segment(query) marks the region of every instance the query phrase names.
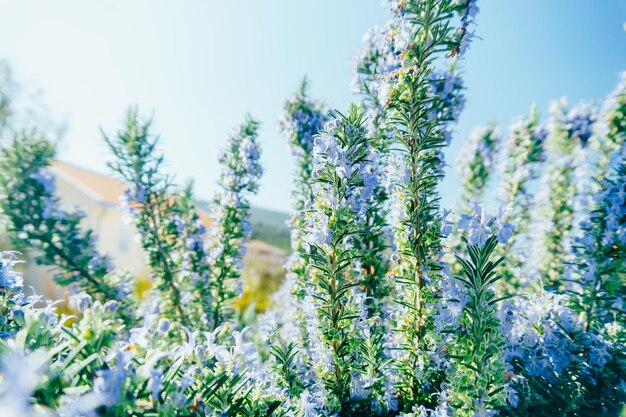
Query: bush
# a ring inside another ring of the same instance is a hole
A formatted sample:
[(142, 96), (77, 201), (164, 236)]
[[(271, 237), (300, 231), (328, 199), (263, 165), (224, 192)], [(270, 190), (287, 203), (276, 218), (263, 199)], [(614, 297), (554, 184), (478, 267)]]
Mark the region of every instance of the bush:
[[(536, 110), (512, 123), (506, 136), (492, 123), (473, 132), (459, 163), (465, 200), (456, 213), (440, 208), (438, 186), (443, 176), (444, 152), (465, 101), (458, 69), (473, 37), (476, 1), (416, 0), (390, 2), (393, 17), (388, 24), (369, 33), (358, 60), (355, 86), (364, 101), (343, 112), (329, 111), (306, 94), (306, 82), (288, 102), (280, 124), (297, 161), (291, 251), (282, 285), (272, 297), (271, 308), (245, 329), (236, 307), (252, 297), (242, 289), (242, 246), (249, 237), (249, 197), (257, 191), (261, 170), (257, 123), (249, 117), (233, 134), (219, 159), (223, 171), (211, 209), (212, 224), (207, 230), (198, 219), (191, 186), (179, 190), (159, 171), (163, 161), (152, 126), (131, 109), (122, 130), (105, 138), (114, 157), (110, 166), (127, 184), (124, 205), (140, 234), (153, 284), (147, 295), (133, 296), (132, 276), (116, 269), (108, 257), (97, 252), (92, 232), (81, 227), (82, 212), (63, 212), (47, 167), (54, 156), (54, 145), (37, 133), (20, 133), (2, 151), (0, 165), (1, 206), (11, 238), (34, 248), (38, 262), (54, 267), (56, 280), (74, 290), (69, 302), (79, 317), (56, 314), (57, 303), (24, 293), (16, 253), (2, 252), (0, 278), (1, 415), (92, 416), (366, 416), (619, 415), (626, 401), (626, 374), (624, 317), (626, 226), (626, 75), (599, 110), (587, 104), (568, 110), (565, 103), (556, 103), (544, 123)], [(481, 202), (490, 199), (492, 187), (504, 208), (491, 215)]]

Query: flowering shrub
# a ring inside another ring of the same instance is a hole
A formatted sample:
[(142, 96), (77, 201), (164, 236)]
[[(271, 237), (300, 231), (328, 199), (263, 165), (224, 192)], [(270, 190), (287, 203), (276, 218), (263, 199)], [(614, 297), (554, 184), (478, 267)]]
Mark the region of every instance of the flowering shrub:
[[(626, 186), (626, 85), (623, 79), (599, 109), (587, 103), (567, 110), (565, 102), (556, 102), (545, 122), (533, 106), (528, 116), (515, 119), (504, 135), (493, 122), (475, 130), (465, 143), (458, 165), (463, 178), (458, 214), (440, 207), (438, 189), (453, 128), (465, 103), (459, 67), (471, 41), (478, 8), (474, 0), (390, 0), (391, 22), (368, 33), (356, 64), (355, 86), (363, 101), (344, 112), (330, 111), (307, 95), (305, 83), (286, 103), (280, 125), (296, 160), (292, 218), (292, 247), (283, 284), (273, 296), (270, 307), (249, 329), (243, 326), (233, 307), (241, 295), (241, 261), (249, 231), (250, 196), (257, 191), (261, 171), (257, 123), (249, 117), (233, 132), (219, 159), (222, 169), (207, 228), (195, 207), (192, 185), (179, 188), (162, 172), (163, 158), (150, 122), (131, 109), (121, 130), (104, 138), (114, 157), (109, 166), (127, 185), (121, 204), (138, 233), (152, 281), (148, 294), (140, 299), (132, 293), (133, 277), (96, 250), (96, 236), (81, 223), (84, 213), (63, 211), (49, 167), (55, 153), (55, 145), (33, 131), (19, 134), (0, 151), (0, 203), (7, 231), (19, 248), (30, 248), (37, 262), (50, 266), (59, 285), (68, 286), (71, 316), (57, 313), (57, 303), (24, 290), (17, 252), (0, 253), (0, 414), (10, 416), (429, 416), (538, 416), (619, 415), (626, 402), (625, 310)], [(490, 212), (487, 202), (493, 190), (503, 208)]]

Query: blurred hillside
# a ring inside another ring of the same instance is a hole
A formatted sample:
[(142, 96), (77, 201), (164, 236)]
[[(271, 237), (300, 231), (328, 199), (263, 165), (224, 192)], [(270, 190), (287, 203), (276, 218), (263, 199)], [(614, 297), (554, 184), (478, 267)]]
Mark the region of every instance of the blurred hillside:
[[(261, 241), (289, 252), (290, 248), (290, 230), (286, 223), (289, 217), (288, 213), (257, 207), (251, 207), (251, 220), (252, 234), (251, 239)], [(201, 200), (197, 202), (198, 207), (203, 211), (208, 212), (209, 202)]]
[(289, 217), (287, 213), (262, 208), (252, 207), (251, 212), (252, 239), (263, 241), (289, 252), (290, 246), (290, 231), (286, 223)]

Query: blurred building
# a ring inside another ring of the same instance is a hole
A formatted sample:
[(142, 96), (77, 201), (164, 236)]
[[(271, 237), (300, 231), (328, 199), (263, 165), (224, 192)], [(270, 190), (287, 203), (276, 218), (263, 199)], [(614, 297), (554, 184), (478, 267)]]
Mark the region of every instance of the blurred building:
[[(123, 182), (78, 166), (55, 160), (49, 171), (56, 177), (57, 192), (63, 209), (72, 211), (78, 208), (86, 213), (83, 223), (84, 227), (92, 229), (98, 238), (97, 245), (98, 250), (111, 256), (117, 268), (129, 268), (137, 277), (146, 277), (148, 273), (142, 248), (136, 236), (137, 232), (132, 224), (124, 220), (124, 214), (119, 206), (119, 199), (125, 189)], [(247, 276), (246, 281), (254, 287), (254, 281), (263, 279), (264, 274), (280, 271), (286, 255), (283, 250), (259, 240), (251, 240), (246, 246), (244, 261), (245, 271), (255, 271), (256, 276)], [(53, 282), (49, 268), (29, 261), (25, 267), (24, 274), (26, 285), (32, 285), (38, 293), (53, 299), (62, 298), (64, 294)], [(210, 226), (210, 219), (200, 211), (200, 217), (206, 226)]]

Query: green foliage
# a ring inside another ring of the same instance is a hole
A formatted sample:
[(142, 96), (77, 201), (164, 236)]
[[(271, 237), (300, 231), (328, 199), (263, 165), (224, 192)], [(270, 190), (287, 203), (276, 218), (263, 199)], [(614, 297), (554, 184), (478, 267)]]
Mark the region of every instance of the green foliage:
[(254, 193), (258, 188), (258, 179), (262, 171), (258, 161), (260, 155), (256, 145), (256, 140), (259, 124), (248, 116), (242, 126), (231, 136), (226, 149), (219, 158), (223, 169), (220, 179), (221, 190), (214, 199), (215, 211), (213, 218), (216, 237), (212, 242), (209, 250), (213, 249), (217, 254), (211, 261), (212, 281), (214, 288), (212, 292), (214, 301), (212, 309), (213, 321), (218, 326), (234, 314), (234, 299), (240, 292), (242, 245), (244, 241), (250, 235), (249, 224), (249, 216), (250, 206), (246, 196), (250, 193)]
[(122, 299), (126, 296), (128, 284), (123, 276), (111, 273), (112, 264), (108, 257), (100, 255), (95, 248), (95, 237), (90, 229), (82, 230), (80, 223), (85, 214), (79, 211), (71, 213), (61, 210), (59, 198), (55, 194), (54, 180), (45, 170), (50, 164), (55, 153), (55, 147), (41, 135), (34, 133), (19, 133), (13, 141), (2, 148), (0, 159), (0, 189), (3, 196), (0, 202), (2, 213), (7, 221), (7, 228), (14, 241), (27, 244), (37, 249), (36, 258), (37, 262), (55, 267), (54, 276), (57, 282), (62, 285), (75, 285), (80, 291), (85, 291), (102, 300)]
[(104, 138), (116, 160), (109, 164), (110, 168), (124, 179), (129, 186), (126, 196), (127, 202), (135, 214), (134, 224), (141, 236), (141, 244), (148, 258), (147, 262), (150, 270), (150, 277), (153, 281), (155, 289), (162, 294), (164, 313), (170, 317), (176, 317), (185, 325), (190, 325), (189, 318), (182, 310), (181, 287), (181, 277), (177, 276), (177, 263), (173, 256), (178, 236), (178, 230), (173, 222), (174, 202), (171, 196), (171, 180), (160, 171), (165, 158), (157, 153), (158, 137), (152, 133), (151, 120), (141, 121), (137, 109), (132, 109), (128, 112), (124, 128), (118, 131), (115, 137), (109, 137), (103, 132)]
[(463, 204), (472, 201), (482, 201), (493, 169), (494, 162), (500, 143), (499, 130), (493, 121), (483, 127), (477, 128), (472, 132), (459, 156), (457, 164), (459, 168), (459, 172), (463, 177), (463, 182), (462, 186), (463, 194)]
[[(348, 191), (356, 187), (362, 186), (362, 178), (357, 175), (358, 171), (348, 168), (348, 176), (341, 176), (331, 161), (321, 165), (313, 182), (320, 185), (320, 190), (316, 199), (316, 209), (321, 210), (329, 219), (328, 228), (334, 231), (327, 244), (320, 246), (312, 246), (303, 256), (310, 268), (310, 277), (317, 290), (315, 297), (318, 302), (316, 314), (320, 323), (321, 343), (325, 348), (330, 350), (333, 364), (329, 370), (317, 364), (316, 369), (319, 373), (330, 396), (328, 400), (330, 410), (340, 411), (343, 415), (353, 412), (350, 391), (352, 368), (359, 363), (354, 360), (357, 336), (352, 325), (354, 318), (359, 315), (359, 306), (347, 302), (356, 283), (350, 277), (355, 273), (351, 270), (353, 260), (360, 255), (349, 243), (360, 232), (352, 220), (353, 212), (346, 200)], [(338, 119), (337, 128), (326, 133), (337, 140), (337, 146), (346, 150), (346, 162), (354, 167), (367, 158), (368, 147), (363, 126), (363, 115), (357, 111), (356, 107), (351, 107), (349, 114)], [(327, 195), (336, 197), (337, 203), (333, 204), (323, 198)]]
[(504, 259), (490, 260), (498, 243), (496, 236), (490, 236), (483, 246), (471, 245), (463, 238), (470, 259), (456, 258), (462, 266), (462, 275), (456, 278), (462, 283), (465, 290), (464, 306), (458, 327), (446, 345), (453, 364), (450, 370), (450, 397), (453, 407), (457, 409), (459, 416), (472, 416), (476, 413), (483, 413), (487, 410), (499, 409), (506, 404), (506, 395), (504, 391), (505, 375), (505, 365), (503, 355), (505, 341), (499, 330), (500, 323), (497, 314), (499, 300), (493, 289), (495, 284), (501, 277), (496, 274), (496, 268)]
[[(403, 15), (414, 27), (406, 54), (404, 66), (399, 70), (388, 100), (389, 121), (394, 131), (393, 141), (401, 153), (401, 164), (408, 167), (408, 183), (399, 183), (393, 197), (400, 200), (403, 214), (394, 231), (399, 261), (392, 266), (391, 275), (400, 288), (398, 302), (405, 308), (406, 314), (398, 323), (396, 331), (400, 332), (405, 341), (403, 347), (409, 353), (406, 361), (397, 364), (402, 379), (399, 387), (400, 397), (405, 403), (402, 408), (409, 411), (415, 405), (433, 405), (435, 391), (444, 377), (433, 363), (438, 336), (433, 333), (432, 311), (429, 305), (434, 304), (437, 277), (440, 266), (437, 258), (440, 251), (440, 228), (439, 199), (436, 189), (443, 174), (441, 149), (446, 146), (445, 124), (453, 119), (441, 111), (444, 106), (444, 96), (431, 94), (439, 79), (434, 75), (434, 62), (459, 46), (451, 22), (456, 12), (463, 9), (456, 2), (427, 0), (422, 2), (408, 2), (402, 10)], [(421, 382), (422, 378), (431, 381), (427, 386)]]

